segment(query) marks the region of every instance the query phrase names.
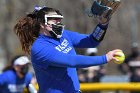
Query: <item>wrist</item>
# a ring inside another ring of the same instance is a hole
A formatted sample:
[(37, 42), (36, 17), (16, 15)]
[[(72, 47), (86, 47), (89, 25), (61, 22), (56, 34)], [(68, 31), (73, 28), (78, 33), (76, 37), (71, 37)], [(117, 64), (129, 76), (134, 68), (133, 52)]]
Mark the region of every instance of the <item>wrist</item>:
[(102, 55), (103, 59), (104, 64), (105, 63), (108, 63), (107, 56), (106, 55)]
[(94, 39), (95, 40), (99, 42), (102, 41), (106, 33), (107, 25), (105, 26), (101, 26), (103, 25), (98, 24), (95, 28), (92, 34), (92, 35)]
[(96, 26), (98, 26), (103, 30), (107, 30), (108, 26), (109, 23), (102, 24), (100, 23)]
[(109, 60), (107, 53), (105, 56), (106, 57), (106, 61), (108, 64)]

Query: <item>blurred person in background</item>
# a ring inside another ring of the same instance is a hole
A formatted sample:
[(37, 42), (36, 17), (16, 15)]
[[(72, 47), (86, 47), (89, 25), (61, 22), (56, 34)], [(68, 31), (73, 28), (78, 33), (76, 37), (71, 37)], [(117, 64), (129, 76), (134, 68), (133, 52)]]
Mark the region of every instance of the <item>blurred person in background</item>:
[[(128, 75), (129, 77), (130, 82), (140, 82), (140, 53), (139, 48), (137, 44), (136, 44), (134, 45), (133, 45), (131, 49), (131, 53), (127, 56), (125, 61), (121, 66), (120, 64), (120, 69), (122, 73)], [(130, 93), (140, 93), (140, 91), (138, 92), (133, 91)]]
[[(100, 82), (100, 78), (104, 76), (106, 73), (106, 68), (105, 70), (104, 66), (100, 65), (101, 66), (95, 66), (86, 68), (78, 69), (78, 74), (80, 82)], [(92, 56), (97, 56), (98, 50), (97, 48), (87, 48), (85, 52), (85, 55)]]
[[(86, 68), (88, 71), (87, 75), (88, 73), (87, 77), (88, 75), (88, 82), (99, 82), (101, 77), (102, 77), (106, 74), (106, 70), (103, 65), (99, 65), (101, 66), (95, 66)], [(85, 52), (86, 55), (91, 56), (97, 56), (98, 50), (97, 48), (87, 48)]]
[[(98, 46), (103, 39), (105, 35), (106, 31), (108, 27), (109, 20), (108, 20), (104, 23), (101, 22), (101, 20), (91, 34), (87, 35), (64, 29), (64, 25), (62, 23), (63, 16), (60, 12), (59, 10), (53, 8), (47, 7), (35, 7), (35, 10), (29, 14), (26, 15), (17, 22), (14, 29), (15, 32), (19, 38), (22, 46), (23, 51), (31, 55), (32, 63), (35, 73), (39, 87), (39, 93), (80, 93), (80, 86), (77, 74), (76, 68), (81, 68), (93, 66), (98, 65), (105, 64), (114, 60), (118, 60), (113, 56), (117, 55), (115, 53), (121, 50), (117, 49), (110, 51), (106, 54), (99, 56), (91, 56), (77, 55), (74, 48), (83, 48), (94, 47)], [(99, 19), (104, 17), (102, 15)]]
[(18, 55), (14, 57), (11, 62), (11, 65), (6, 67), (3, 69), (3, 73), (1, 74), (0, 75), (0, 93), (23, 93), (25, 89), (26, 93), (32, 93), (27, 90), (26, 92), (26, 89), (28, 89), (29, 85), (31, 82), (32, 78), (32, 74), (28, 72), (30, 61), (28, 57), (24, 55)]
[[(138, 46), (133, 46), (131, 50), (132, 50), (131, 54), (127, 57), (126, 61), (129, 67), (130, 73), (130, 82), (140, 82), (140, 52)], [(140, 91), (131, 91), (131, 93), (140, 93)]]
[[(100, 82), (100, 80), (106, 73), (106, 68), (105, 70), (104, 66), (100, 65), (101, 66), (94, 66), (86, 68), (79, 69), (80, 72), (84, 72), (85, 73), (81, 73), (77, 76), (79, 76), (80, 83), (82, 81), (83, 82), (87, 82), (91, 83), (96, 82)], [(97, 56), (98, 50), (97, 48), (87, 48), (85, 52), (85, 55), (92, 56)], [(100, 93), (100, 91), (95, 91), (92, 93)], [(81, 78), (82, 77), (84, 78)], [(84, 80), (86, 81), (83, 81)]]

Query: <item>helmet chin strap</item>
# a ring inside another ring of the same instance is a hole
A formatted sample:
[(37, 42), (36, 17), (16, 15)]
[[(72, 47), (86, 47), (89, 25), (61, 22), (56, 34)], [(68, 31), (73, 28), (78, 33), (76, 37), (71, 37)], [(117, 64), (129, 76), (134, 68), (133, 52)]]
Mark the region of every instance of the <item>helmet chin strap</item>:
[(61, 38), (62, 35), (58, 35), (53, 31), (49, 31), (50, 35), (55, 38)]

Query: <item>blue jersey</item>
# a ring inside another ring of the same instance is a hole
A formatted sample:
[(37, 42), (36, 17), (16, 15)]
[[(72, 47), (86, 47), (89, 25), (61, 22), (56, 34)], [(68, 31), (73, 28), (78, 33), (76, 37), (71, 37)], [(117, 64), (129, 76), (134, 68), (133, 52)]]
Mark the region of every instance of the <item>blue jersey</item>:
[(92, 66), (96, 65), (103, 64), (107, 63), (106, 57), (105, 55), (101, 56), (92, 57), (90, 56), (76, 55), (75, 49), (73, 48), (80, 48), (95, 47), (100, 44), (93, 39), (92, 34), (91, 35), (79, 34), (79, 33), (66, 30), (64, 30), (62, 37), (59, 39), (55, 39), (51, 37), (47, 36), (41, 34), (32, 45), (31, 54), (31, 58), (34, 70), (36, 75), (37, 81), (39, 85), (39, 93), (79, 93), (80, 85), (79, 87), (79, 82), (76, 70), (76, 68), (80, 68)]
[(32, 76), (32, 74), (28, 73), (22, 78), (20, 78), (16, 75), (15, 71), (11, 70), (7, 70), (9, 71), (6, 71), (1, 74), (0, 75), (0, 93), (23, 93), (24, 88), (26, 88), (29, 84), (31, 80)]

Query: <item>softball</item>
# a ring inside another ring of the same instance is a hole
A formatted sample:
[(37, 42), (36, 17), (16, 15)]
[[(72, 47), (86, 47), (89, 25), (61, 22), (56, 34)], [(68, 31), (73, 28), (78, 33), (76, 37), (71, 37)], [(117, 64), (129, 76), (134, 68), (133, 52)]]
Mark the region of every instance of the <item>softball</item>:
[(121, 51), (120, 51), (116, 52), (116, 54), (115, 58), (116, 58), (120, 61), (112, 61), (117, 64), (122, 64), (124, 62), (125, 58), (125, 56), (123, 52)]

